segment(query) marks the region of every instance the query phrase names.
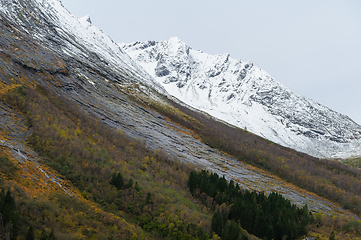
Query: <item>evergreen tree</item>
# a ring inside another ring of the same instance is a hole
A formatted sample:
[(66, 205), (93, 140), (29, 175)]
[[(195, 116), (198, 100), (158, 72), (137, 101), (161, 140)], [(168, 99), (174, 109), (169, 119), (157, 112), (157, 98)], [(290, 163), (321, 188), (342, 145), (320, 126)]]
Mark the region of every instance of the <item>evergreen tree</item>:
[(14, 199), (11, 195), (11, 194), (10, 190), (8, 190), (4, 198), (3, 211), (3, 220), (5, 224), (11, 221), (12, 216), (16, 210), (15, 200)]
[(272, 224), (268, 224), (267, 227), (266, 234), (266, 238), (269, 240), (276, 238), (274, 236), (274, 232)]
[(133, 180), (134, 179), (130, 178), (127, 184), (127, 188), (131, 188), (133, 185)]
[(332, 231), (329, 237), (329, 240), (335, 240), (336, 238), (335, 237), (335, 233)]
[(3, 187), (0, 193), (0, 212), (2, 213), (4, 209), (5, 197), (5, 191)]
[(26, 238), (26, 240), (34, 240), (35, 239), (33, 230), (32, 226), (30, 226), (27, 233)]
[(117, 175), (115, 172), (112, 174), (112, 178), (110, 183), (113, 185), (119, 190), (123, 189), (123, 183), (124, 185), (123, 178), (120, 172), (119, 171)]
[(219, 236), (222, 236), (223, 227), (223, 223), (221, 213), (220, 215), (219, 209), (213, 216), (211, 222), (211, 227), (214, 232)]
[(19, 225), (19, 215), (16, 208), (15, 200), (12, 196), (10, 190), (8, 190), (5, 195), (5, 192), (3, 188), (0, 194), (0, 212), (2, 216), (4, 226), (11, 224), (11, 239), (15, 239), (17, 238), (20, 226)]
[(226, 181), (225, 176), (223, 176), (219, 181), (219, 189), (222, 193), (223, 192), (228, 188), (227, 179)]
[(236, 222), (232, 219), (232, 220), (227, 222), (225, 225), (224, 231), (222, 237), (223, 240), (237, 240), (239, 236), (240, 232), (240, 230)]
[(194, 194), (194, 192), (196, 188), (196, 184), (195, 180), (196, 176), (196, 172), (192, 170), (190, 173), (188, 180), (187, 185), (189, 189), (192, 194), (193, 196)]
[(309, 213), (307, 205), (305, 205), (299, 212), (300, 218), (299, 231), (301, 235), (307, 233), (306, 229), (305, 229), (309, 222)]
[(284, 227), (282, 221), (279, 219), (276, 224), (275, 235), (275, 239), (277, 240), (281, 240), (284, 235)]

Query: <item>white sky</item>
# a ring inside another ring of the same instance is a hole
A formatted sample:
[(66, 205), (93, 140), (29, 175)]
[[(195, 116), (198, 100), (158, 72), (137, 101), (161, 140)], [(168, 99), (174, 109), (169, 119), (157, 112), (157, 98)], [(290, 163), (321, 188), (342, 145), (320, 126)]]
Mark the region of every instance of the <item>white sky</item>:
[(233, 58), (251, 61), (266, 71), (277, 80), (293, 90), (334, 110), (347, 115), (360, 125), (361, 123), (361, 1), (357, 0), (238, 0), (184, 0), (180, 1), (168, 0), (135, 0), (131, 1), (113, 0), (62, 0), (63, 4), (70, 12), (79, 17), (89, 14), (94, 25), (100, 28), (116, 42), (127, 43), (138, 41), (157, 40), (166, 40), (174, 36), (178, 37), (194, 49), (213, 54), (230, 53)]

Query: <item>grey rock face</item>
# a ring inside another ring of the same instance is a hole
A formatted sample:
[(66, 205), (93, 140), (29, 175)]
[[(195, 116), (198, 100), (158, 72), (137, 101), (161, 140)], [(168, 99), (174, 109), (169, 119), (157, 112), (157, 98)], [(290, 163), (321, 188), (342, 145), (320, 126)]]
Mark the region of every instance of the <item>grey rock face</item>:
[(161, 77), (166, 76), (170, 74), (170, 72), (167, 68), (167, 66), (163, 65), (158, 63), (158, 64), (155, 70), (155, 74), (159, 77)]

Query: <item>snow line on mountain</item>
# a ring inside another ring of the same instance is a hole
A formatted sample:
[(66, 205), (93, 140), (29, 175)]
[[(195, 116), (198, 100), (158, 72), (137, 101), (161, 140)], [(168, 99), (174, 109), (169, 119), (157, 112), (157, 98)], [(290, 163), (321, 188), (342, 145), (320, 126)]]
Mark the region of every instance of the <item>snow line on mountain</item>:
[(319, 158), (349, 158), (361, 155), (361, 126), (357, 124), (348, 117), (319, 104), (294, 92), (277, 81), (266, 72), (249, 61), (242, 61), (231, 58), (229, 54), (212, 55), (194, 50), (176, 37), (168, 40), (157, 42), (153, 41), (139, 42), (128, 44), (119, 44), (124, 50), (166, 89), (168, 93), (189, 105), (235, 126), (249, 131), (281, 145), (286, 146)]

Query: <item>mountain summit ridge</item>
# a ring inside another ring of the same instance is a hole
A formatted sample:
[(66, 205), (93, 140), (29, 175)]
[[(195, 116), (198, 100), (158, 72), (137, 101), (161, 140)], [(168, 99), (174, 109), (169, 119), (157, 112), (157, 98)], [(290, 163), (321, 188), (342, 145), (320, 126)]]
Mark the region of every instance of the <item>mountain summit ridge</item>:
[(195, 108), (204, 111), (217, 118), (244, 129), (277, 143), (320, 158), (347, 158), (361, 155), (361, 126), (345, 115), (336, 112), (314, 101), (294, 92), (277, 81), (266, 72), (249, 61), (245, 62), (231, 58), (229, 54), (210, 55), (193, 49), (176, 37), (173, 37), (166, 41), (154, 42), (156, 41), (138, 42), (127, 44), (119, 44), (123, 49), (166, 89), (168, 93)]

